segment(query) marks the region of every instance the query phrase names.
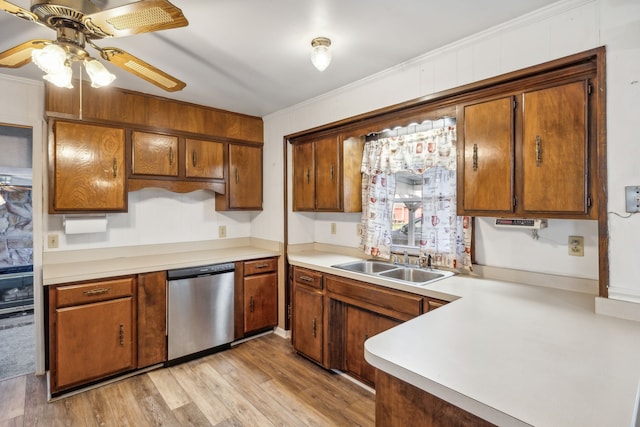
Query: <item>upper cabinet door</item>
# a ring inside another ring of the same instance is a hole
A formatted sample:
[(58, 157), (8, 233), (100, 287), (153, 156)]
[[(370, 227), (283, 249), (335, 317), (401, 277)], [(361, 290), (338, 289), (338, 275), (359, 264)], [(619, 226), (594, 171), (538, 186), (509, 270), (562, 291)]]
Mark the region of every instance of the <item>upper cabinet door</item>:
[(229, 144), (229, 183), (228, 187), (229, 209), (262, 209), (262, 148), (248, 146)]
[(134, 131), (132, 134), (132, 173), (136, 175), (149, 175), (178, 177), (178, 140), (177, 136), (165, 135)]
[(522, 207), (525, 212), (555, 212), (583, 214), (588, 213), (588, 173), (589, 161), (587, 116), (588, 112), (588, 81), (584, 80), (523, 94), (523, 188)]
[(185, 155), (186, 171), (186, 178), (224, 179), (224, 144), (219, 142), (191, 139), (186, 139), (186, 151)]
[(514, 113), (514, 99), (511, 95), (503, 98), (466, 106), (464, 107), (463, 176), (462, 201), (464, 212), (480, 211), (485, 212), (508, 213), (513, 211), (514, 195)]
[(337, 136), (330, 136), (315, 141), (316, 159), (316, 210), (339, 211), (341, 208), (340, 180), (341, 182), (341, 145)]
[(293, 144), (292, 150), (293, 154), (293, 211), (310, 211), (315, 209), (315, 156), (314, 144), (311, 142)]
[(52, 198), (49, 211), (56, 212), (92, 211), (96, 212), (115, 211), (126, 211), (125, 133), (124, 129), (80, 123), (57, 121), (54, 125), (54, 140), (51, 152)]

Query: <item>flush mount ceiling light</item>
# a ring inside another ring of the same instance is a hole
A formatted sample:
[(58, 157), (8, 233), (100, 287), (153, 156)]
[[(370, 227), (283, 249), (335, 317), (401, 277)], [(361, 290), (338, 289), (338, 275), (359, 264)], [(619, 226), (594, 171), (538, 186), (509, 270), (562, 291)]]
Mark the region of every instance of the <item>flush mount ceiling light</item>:
[(331, 55), (330, 51), (331, 39), (324, 37), (318, 37), (311, 40), (312, 51), (311, 56), (311, 60), (313, 64), (318, 70), (322, 72), (327, 68), (331, 61)]

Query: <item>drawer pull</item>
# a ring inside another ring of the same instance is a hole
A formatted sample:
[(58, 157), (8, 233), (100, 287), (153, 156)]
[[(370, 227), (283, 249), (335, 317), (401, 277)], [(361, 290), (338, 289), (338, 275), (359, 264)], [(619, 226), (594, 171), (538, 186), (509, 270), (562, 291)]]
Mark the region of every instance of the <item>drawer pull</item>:
[(263, 264), (255, 265), (257, 266), (255, 267), (260, 269), (269, 267), (269, 263), (264, 263)]
[(106, 294), (110, 292), (111, 288), (95, 288), (97, 289), (88, 290), (83, 292), (84, 295), (89, 296), (94, 296), (99, 295)]
[(124, 333), (124, 325), (122, 324), (120, 324), (119, 329), (119, 342), (120, 346), (124, 347), (125, 342)]
[(310, 283), (314, 282), (314, 279), (312, 277), (301, 275), (303, 276), (299, 276), (298, 279), (306, 282), (310, 282)]
[(535, 150), (536, 162), (536, 166), (539, 167), (542, 165), (542, 144), (541, 137), (537, 134), (535, 141)]

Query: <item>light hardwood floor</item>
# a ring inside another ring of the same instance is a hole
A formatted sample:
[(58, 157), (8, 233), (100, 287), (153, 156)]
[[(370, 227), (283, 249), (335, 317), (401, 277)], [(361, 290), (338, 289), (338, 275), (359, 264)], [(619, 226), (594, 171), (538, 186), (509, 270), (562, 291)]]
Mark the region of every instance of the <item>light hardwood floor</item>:
[(0, 382), (0, 426), (246, 426), (374, 426), (374, 395), (343, 377), (324, 370), (294, 352), (289, 341), (272, 333), (241, 344), (235, 348), (172, 367), (159, 369), (52, 402), (46, 402), (46, 379), (32, 374)]

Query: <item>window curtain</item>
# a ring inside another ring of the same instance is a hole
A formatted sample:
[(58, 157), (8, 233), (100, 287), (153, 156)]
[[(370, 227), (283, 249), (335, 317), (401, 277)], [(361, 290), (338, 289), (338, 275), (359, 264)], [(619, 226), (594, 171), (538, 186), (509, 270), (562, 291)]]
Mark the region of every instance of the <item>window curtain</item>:
[(424, 256), (431, 255), (433, 264), (454, 268), (471, 268), (471, 222), (469, 217), (456, 217), (456, 127), (453, 123), (449, 125), (427, 130), (398, 135), (369, 139), (365, 143), (361, 171), (363, 175), (362, 194), (363, 205), (360, 249), (369, 255), (390, 259), (392, 246), (391, 233), (396, 171), (423, 175), (423, 217), (420, 242), (420, 254)]

